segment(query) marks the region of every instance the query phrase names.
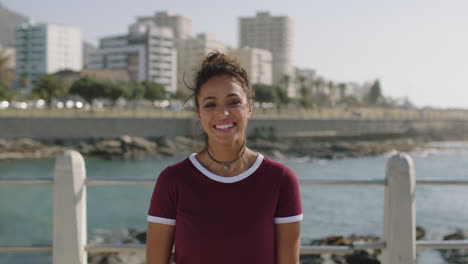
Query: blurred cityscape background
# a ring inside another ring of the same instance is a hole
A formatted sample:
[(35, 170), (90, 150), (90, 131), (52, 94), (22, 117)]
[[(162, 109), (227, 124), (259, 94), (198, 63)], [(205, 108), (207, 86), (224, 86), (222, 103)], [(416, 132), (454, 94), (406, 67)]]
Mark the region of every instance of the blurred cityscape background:
[[(177, 1), (128, 1), (0, 0), (0, 252), (0, 263), (52, 263), (51, 251), (18, 253), (11, 245), (53, 245), (53, 185), (37, 186), (12, 186), (11, 181), (53, 181), (55, 159), (64, 151), (74, 148), (84, 156), (88, 179), (155, 179), (160, 171), (204, 147), (200, 126), (194, 117), (192, 101), (187, 101), (194, 73), (202, 57), (215, 49), (235, 57), (246, 70), (256, 91), (254, 113), (247, 130), (249, 147), (292, 168), (300, 180), (356, 180), (384, 179), (386, 162), (397, 151), (407, 152), (413, 157), (418, 180), (466, 180), (468, 169), (468, 74), (468, 40), (466, 34), (468, 2), (461, 0), (446, 1), (428, 0), (405, 1), (339, 0), (315, 1)], [(304, 221), (301, 229), (302, 245), (378, 240), (383, 230), (384, 191), (363, 186), (348, 188), (337, 186), (316, 187), (302, 185), (301, 192), (304, 209)], [(87, 224), (88, 245), (127, 244), (142, 246), (146, 240), (146, 215), (153, 186), (113, 186), (99, 187), (91, 186), (89, 190)], [(467, 240), (468, 194), (461, 186), (416, 186), (418, 240)], [(447, 250), (418, 250), (418, 264), (467, 263), (467, 249)], [(89, 253), (89, 263), (144, 263), (144, 253)], [(337, 258), (330, 260), (301, 258), (302, 263), (380, 263), (379, 250), (366, 253), (356, 260)]]
[[(208, 32), (193, 34), (190, 14), (174, 14), (167, 10), (155, 10), (134, 18), (133, 22), (126, 28), (115, 29), (122, 33), (99, 37), (96, 44), (87, 42), (79, 25), (65, 25), (35, 19), (0, 4), (0, 109), (111, 109), (165, 109), (181, 111), (192, 106), (184, 103), (188, 96), (194, 72), (202, 57), (213, 50), (219, 50), (235, 57), (246, 70), (256, 91), (256, 107), (266, 109), (288, 109), (293, 113), (297, 110), (310, 110), (362, 108), (372, 107), (383, 116), (381, 108), (417, 109), (408, 96), (396, 97), (385, 94), (378, 76), (368, 76), (368, 81), (338, 81), (318, 73), (317, 69), (296, 66), (293, 61), (294, 48), (296, 39), (294, 17), (261, 11), (237, 18), (238, 24), (237, 47), (224, 43)], [(362, 115), (362, 111), (349, 111), (345, 116)]]

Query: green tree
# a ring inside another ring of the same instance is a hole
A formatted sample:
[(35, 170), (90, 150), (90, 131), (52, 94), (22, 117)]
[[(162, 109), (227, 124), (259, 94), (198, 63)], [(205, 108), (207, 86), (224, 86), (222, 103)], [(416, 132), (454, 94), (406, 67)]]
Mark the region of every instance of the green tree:
[(376, 80), (372, 85), (366, 97), (368, 103), (372, 105), (377, 105), (379, 101), (379, 100), (383, 99), (381, 88), (379, 80)]
[(39, 77), (36, 85), (32, 93), (36, 94), (45, 100), (49, 108), (51, 107), (51, 102), (54, 97), (66, 95), (67, 93), (65, 85), (61, 79), (56, 76), (52, 74), (47, 74)]
[(131, 97), (132, 92), (130, 83), (126, 82), (101, 81), (103, 86), (104, 86), (103, 93), (102, 97), (110, 99), (114, 106), (118, 98), (127, 98)]
[(89, 76), (84, 76), (73, 83), (70, 89), (69, 93), (74, 95), (78, 95), (84, 98), (88, 103), (92, 104), (92, 101), (96, 98), (105, 97), (105, 88), (106, 84), (102, 81), (98, 80), (93, 77)]
[(341, 99), (341, 104), (342, 104), (348, 107), (357, 107), (362, 105), (362, 103), (354, 96), (346, 96), (342, 98)]
[(145, 88), (141, 83), (137, 82), (131, 82), (130, 84), (129, 82), (130, 92), (128, 93), (128, 97), (125, 99), (132, 100), (137, 100), (143, 98), (145, 93)]
[(29, 77), (26, 75), (21, 75), (19, 79), (19, 83), (22, 89), (26, 89), (26, 91), (29, 87), (30, 83)]
[(278, 102), (281, 104), (286, 104), (290, 103), (291, 100), (287, 94), (286, 90), (278, 86), (274, 86), (278, 99)]
[(144, 96), (143, 96), (145, 99), (153, 101), (154, 100), (158, 100), (167, 99), (168, 94), (163, 85), (161, 84), (149, 81), (143, 81), (142, 84), (144, 88)]
[(346, 94), (346, 84), (344, 83), (339, 83), (338, 86), (339, 91), (340, 95), (340, 99), (342, 99), (346, 97), (345, 92)]
[(10, 89), (6, 87), (0, 79), (0, 100), (6, 100), (10, 101), (14, 98), (14, 94)]
[(277, 94), (276, 89), (274, 86), (263, 84), (254, 84), (253, 87), (255, 91), (255, 101), (262, 102), (272, 102), (276, 103), (278, 102), (278, 98)]
[(291, 78), (288, 74), (284, 74), (281, 76), (280, 83), (281, 85), (284, 90), (287, 90), (289, 86)]
[(309, 88), (306, 84), (306, 78), (303, 76), (299, 75), (297, 80), (298, 80), (300, 88), (299, 91), (301, 95), (301, 98), (299, 99), (299, 103), (302, 107), (306, 108), (310, 108), (313, 106), (312, 99), (312, 91), (310, 86)]

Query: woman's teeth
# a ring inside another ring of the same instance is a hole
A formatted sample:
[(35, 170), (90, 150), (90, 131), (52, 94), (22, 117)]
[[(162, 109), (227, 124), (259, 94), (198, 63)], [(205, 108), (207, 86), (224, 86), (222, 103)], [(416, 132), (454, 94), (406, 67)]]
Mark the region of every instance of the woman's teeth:
[(231, 123), (231, 124), (218, 125), (214, 126), (218, 129), (226, 129), (230, 128), (234, 126), (235, 125)]

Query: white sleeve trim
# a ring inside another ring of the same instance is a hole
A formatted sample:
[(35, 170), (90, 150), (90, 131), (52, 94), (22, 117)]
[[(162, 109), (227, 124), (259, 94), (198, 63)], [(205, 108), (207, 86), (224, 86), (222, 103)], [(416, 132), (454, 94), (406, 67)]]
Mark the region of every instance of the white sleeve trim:
[(165, 218), (152, 216), (148, 215), (147, 217), (147, 221), (150, 222), (160, 223), (161, 224), (174, 225), (176, 224), (176, 220), (174, 219)]
[(275, 217), (274, 219), (274, 223), (277, 224), (289, 223), (301, 221), (303, 220), (303, 214), (301, 214), (299, 215), (287, 217)]

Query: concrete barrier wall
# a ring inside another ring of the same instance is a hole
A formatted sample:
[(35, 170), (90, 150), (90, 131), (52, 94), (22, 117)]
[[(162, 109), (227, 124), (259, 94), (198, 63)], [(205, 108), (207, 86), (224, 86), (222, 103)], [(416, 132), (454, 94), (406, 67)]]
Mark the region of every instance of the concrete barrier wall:
[(151, 137), (180, 135), (186, 135), (190, 129), (191, 124), (188, 119), (166, 118), (152, 119), (144, 118), (0, 118), (0, 138), (22, 138), (45, 139), (92, 138), (116, 138), (122, 135), (127, 135), (143, 137)]
[[(116, 138), (122, 135), (138, 136), (147, 138), (165, 136), (183, 136), (200, 135), (201, 127), (195, 119), (191, 118), (76, 118), (64, 117), (60, 118), (42, 117), (26, 118), (16, 117), (0, 117), (0, 138), (10, 139), (17, 138), (50, 139), (97, 138)], [(272, 133), (277, 136), (301, 136), (364, 135), (387, 134), (403, 134), (409, 132), (429, 132), (440, 133), (457, 130), (461, 133), (468, 133), (468, 121), (450, 120), (443, 121), (407, 120), (336, 120), (268, 119), (252, 119), (249, 124), (248, 135), (256, 135), (260, 133), (267, 136)]]

